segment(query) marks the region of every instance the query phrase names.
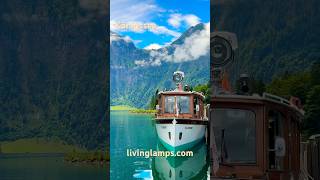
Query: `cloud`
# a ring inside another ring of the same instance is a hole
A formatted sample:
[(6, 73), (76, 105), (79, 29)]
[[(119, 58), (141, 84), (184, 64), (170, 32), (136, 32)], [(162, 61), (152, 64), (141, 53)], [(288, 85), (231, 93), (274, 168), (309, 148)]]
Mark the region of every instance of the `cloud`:
[(110, 23), (110, 30), (112, 31), (119, 32), (123, 32), (128, 31), (138, 33), (144, 33), (147, 29), (148, 31), (149, 26), (153, 28), (157, 26), (153, 23), (144, 23), (136, 21), (126, 22), (120, 22), (111, 20)]
[(176, 31), (171, 30), (164, 26), (160, 26), (156, 25), (156, 27), (149, 30), (155, 34), (162, 34), (169, 35), (174, 37), (178, 37), (182, 34)]
[(197, 31), (193, 34), (185, 39), (184, 43), (180, 45), (176, 45), (173, 53), (169, 53), (166, 48), (163, 48), (156, 51), (157, 50), (152, 50), (150, 53), (150, 57), (149, 61), (143, 60), (143, 64), (140, 60), (136, 65), (141, 66), (158, 66), (162, 64), (162, 62), (166, 62), (177, 63), (192, 61), (199, 59), (202, 56), (204, 56), (208, 54), (210, 49), (210, 23), (206, 23), (204, 29), (200, 31)]
[(184, 15), (177, 13), (173, 13), (175, 14), (171, 14), (170, 17), (167, 22), (168, 22), (168, 24), (175, 28), (179, 28), (183, 23), (187, 25), (188, 27), (193, 26), (199, 23), (201, 19), (195, 15), (191, 14), (188, 14)]
[(136, 45), (142, 42), (142, 40), (132, 40), (135, 45)]
[[(123, 22), (127, 22), (142, 21), (144, 22), (149, 21), (158, 13), (163, 11), (163, 9), (158, 6), (154, 1), (155, 0), (143, 0), (145, 1), (137, 0), (111, 0), (110, 3), (110, 20), (114, 21)], [(91, 0), (86, 0), (89, 1)]]
[(162, 48), (162, 45), (160, 45), (156, 43), (153, 43), (149, 45), (144, 48), (144, 49), (149, 50), (156, 50)]
[(210, 47), (210, 41), (209, 43), (210, 37), (210, 23), (206, 24), (204, 30), (199, 31), (186, 38), (183, 44), (179, 46), (177, 46), (174, 52), (173, 57), (170, 61), (170, 58), (169, 61), (178, 62), (182, 62), (195, 60), (202, 56), (207, 55), (205, 54), (209, 53)]
[(186, 23), (190, 26), (194, 26), (200, 23), (200, 18), (194, 15), (190, 14), (189, 15), (185, 15), (184, 18)]
[(162, 34), (175, 37), (176, 38), (180, 36), (182, 34), (176, 31), (172, 30), (171, 30), (164, 26), (160, 26), (154, 23), (150, 22), (143, 23), (143, 22), (134, 21), (125, 23), (121, 22), (114, 21), (110, 21), (110, 30), (116, 32), (128, 32), (143, 33), (147, 31), (151, 32), (158, 35), (161, 34)]
[(181, 14), (171, 14), (169, 20), (168, 18), (168, 23), (172, 26), (176, 28), (180, 27), (182, 19), (182, 18)]
[(135, 63), (136, 65), (144, 67), (142, 66), (148, 66), (149, 65), (148, 62), (147, 62), (144, 60), (136, 60)]
[(115, 41), (124, 40), (126, 42), (136, 42), (133, 40), (128, 36), (121, 36), (113, 32), (110, 32), (110, 43), (114, 42)]

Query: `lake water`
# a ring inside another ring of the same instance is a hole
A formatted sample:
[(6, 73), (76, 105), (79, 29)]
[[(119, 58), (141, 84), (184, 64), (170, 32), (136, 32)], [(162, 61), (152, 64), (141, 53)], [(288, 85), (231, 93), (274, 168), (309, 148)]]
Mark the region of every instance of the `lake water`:
[(106, 180), (109, 175), (108, 169), (106, 166), (100, 167), (97, 165), (78, 165), (66, 163), (63, 162), (63, 158), (61, 155), (57, 155), (47, 154), (48, 155), (35, 156), (31, 155), (25, 156), (27, 155), (20, 155), (0, 156), (0, 180), (74, 180), (96, 180)]
[(146, 180), (161, 179), (165, 180), (182, 179), (188, 180), (189, 179), (197, 179), (195, 180), (207, 179), (208, 170), (207, 155), (207, 148), (204, 142), (199, 144), (190, 150), (194, 152), (192, 157), (151, 157), (151, 158), (127, 156), (127, 150), (131, 149), (132, 150), (148, 151), (165, 150), (165, 148), (159, 143), (155, 129), (154, 121), (152, 115), (140, 114), (134, 114), (123, 111), (111, 111), (110, 122), (110, 154), (111, 158), (110, 167), (110, 180), (119, 180), (142, 179)]

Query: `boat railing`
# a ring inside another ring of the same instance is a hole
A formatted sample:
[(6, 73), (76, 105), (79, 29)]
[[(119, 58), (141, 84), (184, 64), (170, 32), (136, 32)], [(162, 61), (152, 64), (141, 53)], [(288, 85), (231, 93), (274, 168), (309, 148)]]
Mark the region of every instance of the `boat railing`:
[(262, 97), (265, 99), (267, 99), (267, 100), (282, 104), (293, 108), (302, 114), (304, 114), (304, 111), (301, 109), (296, 105), (291, 103), (291, 102), (284, 98), (271, 94), (267, 93), (263, 93)]

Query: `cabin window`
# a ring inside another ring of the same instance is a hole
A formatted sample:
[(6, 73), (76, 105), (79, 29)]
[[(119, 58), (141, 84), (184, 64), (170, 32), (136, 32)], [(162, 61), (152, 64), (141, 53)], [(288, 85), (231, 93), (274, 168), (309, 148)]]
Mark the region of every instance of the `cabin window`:
[(194, 104), (193, 102), (194, 106), (194, 114), (196, 114), (197, 113), (196, 109), (196, 105), (199, 104), (198, 99), (198, 97), (194, 97)]
[(256, 162), (256, 119), (255, 114), (253, 111), (241, 109), (229, 109), (220, 108), (212, 110), (211, 117), (213, 121), (213, 130), (215, 137), (218, 155), (221, 163), (241, 163), (250, 164)]
[(277, 111), (271, 110), (268, 114), (268, 121), (269, 125), (268, 129), (269, 133), (269, 150), (269, 168), (271, 169), (282, 170), (284, 165), (284, 163), (285, 149), (284, 130), (284, 122), (285, 118), (281, 113)]
[(177, 96), (177, 106), (179, 114), (191, 113), (190, 112), (190, 97), (188, 96)]
[(174, 113), (175, 101), (175, 100), (174, 96), (166, 96), (165, 99), (165, 113)]

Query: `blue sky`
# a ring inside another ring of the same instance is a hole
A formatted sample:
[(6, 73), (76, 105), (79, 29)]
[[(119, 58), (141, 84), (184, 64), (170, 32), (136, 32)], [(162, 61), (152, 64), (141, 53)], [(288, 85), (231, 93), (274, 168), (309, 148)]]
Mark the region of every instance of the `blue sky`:
[[(149, 49), (156, 49), (168, 44), (180, 36), (189, 27), (201, 22), (204, 23), (208, 23), (210, 18), (210, 0), (111, 0), (110, 12), (111, 30), (129, 38), (134, 42), (137, 47)], [(132, 28), (136, 26), (136, 29)]]

